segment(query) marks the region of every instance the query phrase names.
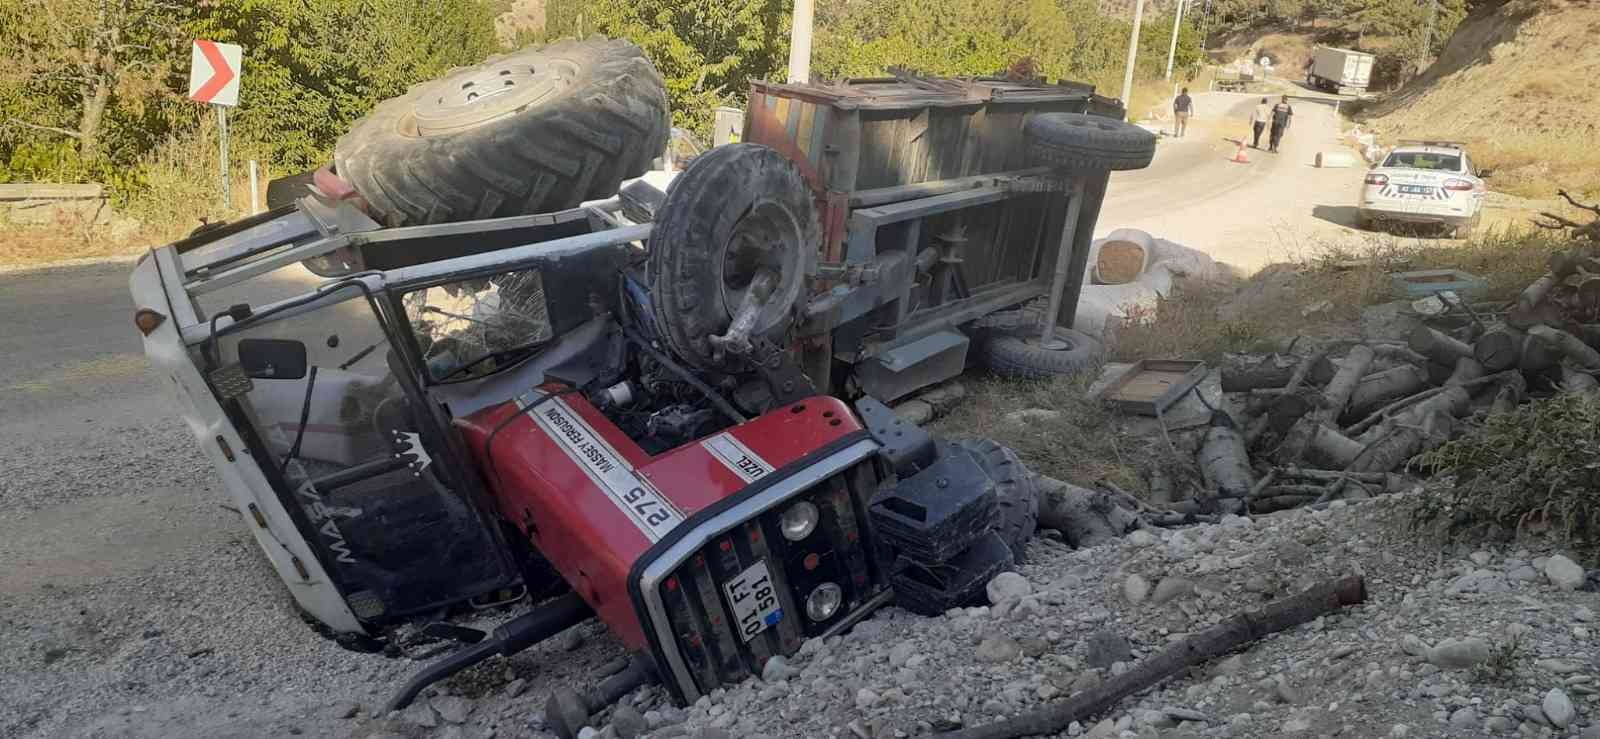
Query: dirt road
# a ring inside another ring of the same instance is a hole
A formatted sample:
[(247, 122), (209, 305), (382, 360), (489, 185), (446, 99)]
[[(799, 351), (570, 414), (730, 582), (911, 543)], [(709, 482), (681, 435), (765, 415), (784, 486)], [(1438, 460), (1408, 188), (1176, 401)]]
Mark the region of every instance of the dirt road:
[(1148, 169), (1114, 174), (1099, 221), (1097, 237), (1120, 227), (1138, 228), (1209, 253), (1215, 259), (1249, 273), (1271, 262), (1301, 255), (1330, 240), (1367, 238), (1353, 229), (1354, 211), (1363, 169), (1319, 169), (1314, 166), (1316, 152), (1345, 148), (1337, 140), (1341, 128), (1332, 106), (1296, 98), (1294, 120), (1278, 154), (1248, 148), (1249, 164), (1230, 162), (1241, 138), (1248, 132), (1250, 111), (1262, 95), (1226, 93), (1205, 93), (1195, 96), (1196, 114), (1186, 138), (1163, 138), (1153, 163)]

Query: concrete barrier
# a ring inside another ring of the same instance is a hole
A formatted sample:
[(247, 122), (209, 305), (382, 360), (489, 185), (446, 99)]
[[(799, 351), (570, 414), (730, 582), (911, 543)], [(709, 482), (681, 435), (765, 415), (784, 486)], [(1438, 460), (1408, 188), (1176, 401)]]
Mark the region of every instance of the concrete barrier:
[(1319, 168), (1347, 168), (1356, 166), (1356, 156), (1348, 151), (1327, 151), (1316, 154), (1315, 166)]
[(23, 183), (19, 184), (0, 184), (0, 221), (23, 225), (51, 225), (65, 221), (103, 225), (112, 222), (113, 214), (107, 203), (103, 187), (98, 184)]

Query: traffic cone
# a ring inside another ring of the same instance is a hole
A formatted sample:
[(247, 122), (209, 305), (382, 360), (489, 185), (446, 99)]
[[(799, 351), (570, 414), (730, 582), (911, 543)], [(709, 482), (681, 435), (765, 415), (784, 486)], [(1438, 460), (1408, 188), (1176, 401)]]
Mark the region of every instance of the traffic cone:
[(1238, 144), (1236, 152), (1230, 160), (1231, 161), (1237, 163), (1249, 163), (1250, 159), (1245, 146), (1241, 140)]

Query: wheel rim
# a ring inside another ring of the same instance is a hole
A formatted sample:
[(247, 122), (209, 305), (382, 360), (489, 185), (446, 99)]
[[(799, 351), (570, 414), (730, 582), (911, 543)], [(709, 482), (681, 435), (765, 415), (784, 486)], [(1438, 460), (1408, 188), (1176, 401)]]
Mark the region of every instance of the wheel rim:
[(756, 322), (753, 334), (765, 334), (788, 320), (790, 309), (799, 295), (803, 273), (803, 231), (799, 222), (787, 208), (774, 201), (764, 200), (755, 204), (737, 222), (717, 257), (716, 270), (721, 276), (719, 283), (723, 307), (730, 320), (744, 300), (756, 275), (765, 269), (777, 275), (777, 283)]
[(1057, 334), (1052, 336), (1050, 342), (1042, 342), (1039, 336), (1035, 335), (1024, 339), (1024, 343), (1031, 348), (1051, 352), (1070, 352), (1076, 348), (1076, 344), (1069, 338)]
[(419, 97), (414, 107), (413, 116), (417, 133), (423, 137), (447, 134), (549, 99), (570, 87), (578, 71), (576, 65), (562, 60), (535, 60), (524, 57), (508, 59), (467, 69), (431, 84)]

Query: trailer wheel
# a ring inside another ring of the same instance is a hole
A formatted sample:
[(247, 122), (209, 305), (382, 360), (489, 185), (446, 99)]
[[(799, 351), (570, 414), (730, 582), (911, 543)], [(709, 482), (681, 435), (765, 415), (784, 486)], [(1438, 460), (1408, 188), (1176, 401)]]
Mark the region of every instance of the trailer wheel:
[(994, 529), (1010, 549), (1016, 562), (1023, 564), (1027, 545), (1036, 532), (1039, 509), (1038, 490), (1031, 473), (1013, 450), (991, 439), (976, 439), (957, 443), (971, 453), (994, 483), (999, 515)]
[(1009, 331), (989, 330), (981, 334), (976, 346), (979, 361), (994, 374), (1011, 379), (1044, 379), (1075, 374), (1098, 366), (1104, 359), (1105, 349), (1101, 342), (1082, 332), (1058, 326), (1053, 335), (1056, 343), (1048, 347), (1040, 345), (1037, 330), (1031, 326), (1025, 329)]
[(1134, 124), (1106, 117), (1076, 113), (1043, 113), (1030, 116), (1024, 124), (1030, 158), (1055, 167), (1104, 171), (1117, 171), (1143, 169), (1151, 163), (1156, 147), (1155, 135)]
[(772, 273), (776, 282), (750, 333), (779, 343), (793, 321), (793, 309), (802, 294), (820, 242), (820, 229), (812, 193), (795, 165), (775, 150), (758, 144), (734, 144), (718, 147), (696, 158), (675, 180), (657, 214), (648, 247), (653, 313), (664, 340), (676, 356), (701, 369), (732, 370), (740, 359), (716, 352), (709, 338), (726, 332), (755, 276), (763, 270)]
[(480, 65), (455, 69), (443, 78), (415, 86), (405, 95), (382, 102), (336, 143), (335, 168), (391, 227), (519, 215), (560, 210), (615, 193), (622, 179), (639, 175), (664, 151), (669, 128), (664, 80), (636, 46), (625, 41), (598, 39), (562, 42), (494, 57)]

